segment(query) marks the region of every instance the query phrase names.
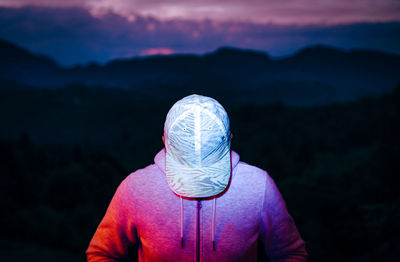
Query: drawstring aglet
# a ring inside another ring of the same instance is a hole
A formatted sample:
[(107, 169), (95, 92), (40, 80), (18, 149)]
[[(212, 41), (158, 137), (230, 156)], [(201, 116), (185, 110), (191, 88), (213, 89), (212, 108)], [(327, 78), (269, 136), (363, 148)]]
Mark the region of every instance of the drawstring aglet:
[(183, 248), (183, 245), (184, 241), (183, 237), (181, 237), (181, 248)]
[(213, 206), (212, 219), (212, 223), (211, 227), (212, 226), (211, 230), (212, 236), (212, 248), (214, 252), (216, 250), (215, 245), (215, 224), (216, 208), (216, 199), (214, 196), (213, 201)]

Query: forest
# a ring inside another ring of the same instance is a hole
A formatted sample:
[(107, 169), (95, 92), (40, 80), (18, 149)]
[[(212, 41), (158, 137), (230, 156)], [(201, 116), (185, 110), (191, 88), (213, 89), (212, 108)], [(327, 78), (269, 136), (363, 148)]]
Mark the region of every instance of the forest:
[[(0, 172), (1, 176), (0, 205), (2, 210), (0, 243), (5, 261), (85, 261), (85, 251), (119, 183), (132, 172), (153, 163), (153, 157), (163, 146), (161, 139), (165, 117), (169, 109), (179, 97), (163, 97), (155, 93), (151, 95), (133, 90), (71, 84), (61, 88), (38, 88), (9, 81), (2, 81), (0, 91)], [(262, 104), (237, 104), (222, 92), (214, 95), (225, 107), (230, 117), (233, 136), (232, 149), (239, 153), (243, 161), (267, 170), (278, 186), (305, 242), (311, 261), (395, 261), (399, 258), (400, 228), (399, 162), (400, 150), (400, 85), (391, 92), (344, 102), (335, 102), (323, 105), (301, 106), (288, 105), (279, 101)]]

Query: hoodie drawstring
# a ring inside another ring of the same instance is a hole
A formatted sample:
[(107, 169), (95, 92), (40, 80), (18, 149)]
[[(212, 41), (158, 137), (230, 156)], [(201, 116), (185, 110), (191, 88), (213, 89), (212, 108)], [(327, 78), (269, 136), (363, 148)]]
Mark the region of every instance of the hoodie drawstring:
[(184, 198), (180, 197), (180, 212), (181, 210), (180, 215), (180, 230), (181, 244), (181, 248), (183, 248), (183, 241), (184, 243), (183, 236), (183, 199)]
[(213, 200), (213, 204), (212, 219), (212, 247), (213, 251), (217, 250), (215, 248), (215, 224), (216, 208), (216, 199), (214, 196)]
[[(216, 199), (214, 196), (213, 200), (212, 219), (211, 231), (212, 235), (212, 248), (214, 252), (216, 250), (215, 245), (215, 227), (216, 209)], [(181, 248), (183, 248), (184, 241), (183, 232), (184, 210), (183, 207), (183, 199), (180, 195), (180, 230)]]

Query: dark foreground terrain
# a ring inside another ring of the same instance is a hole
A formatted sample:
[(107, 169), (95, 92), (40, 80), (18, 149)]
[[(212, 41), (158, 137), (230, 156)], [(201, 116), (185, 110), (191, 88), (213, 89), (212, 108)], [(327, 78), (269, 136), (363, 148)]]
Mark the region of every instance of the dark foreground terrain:
[[(0, 205), (2, 211), (1, 250), (4, 261), (85, 261), (84, 252), (118, 185), (130, 172), (152, 163), (153, 157), (162, 147), (161, 137), (166, 113), (176, 99), (166, 99), (126, 90), (95, 87), (76, 86), (54, 89), (33, 88), (4, 82), (0, 92), (0, 172), (1, 176)], [(311, 261), (396, 261), (400, 255), (398, 247), (400, 240), (400, 197), (398, 193), (400, 168), (400, 86), (391, 93), (374, 98), (366, 98), (351, 102), (309, 107), (297, 107), (276, 103), (261, 105), (235, 104), (222, 95), (216, 97), (226, 108), (230, 116), (233, 135), (232, 148), (240, 154), (242, 160), (267, 170), (277, 183), (306, 243)]]

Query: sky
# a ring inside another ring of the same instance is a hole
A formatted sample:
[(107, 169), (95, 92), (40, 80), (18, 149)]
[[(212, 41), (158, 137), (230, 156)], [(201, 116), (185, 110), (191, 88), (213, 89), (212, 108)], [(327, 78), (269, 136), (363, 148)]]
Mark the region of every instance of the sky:
[(100, 16), (110, 11), (133, 20), (136, 15), (145, 16), (150, 16), (162, 19), (182, 19), (199, 20), (203, 19), (241, 21), (261, 23), (274, 23), (283, 24), (336, 23), (390, 21), (399, 19), (400, 1), (396, 0), (285, 0), (66, 0), (1, 0), (0, 5), (7, 7), (20, 7), (28, 5), (34, 5), (46, 7), (81, 7), (87, 9), (91, 14)]
[(0, 0), (0, 39), (4, 39), (36, 53), (47, 55), (62, 65), (69, 66), (93, 62), (105, 63), (113, 59), (118, 59), (159, 54), (192, 53), (201, 53), (210, 52), (222, 46), (227, 46), (264, 51), (274, 57), (287, 56), (308, 45), (323, 44), (345, 49), (371, 49), (400, 54), (400, 0), (394, 0), (228, 0), (48, 0)]

